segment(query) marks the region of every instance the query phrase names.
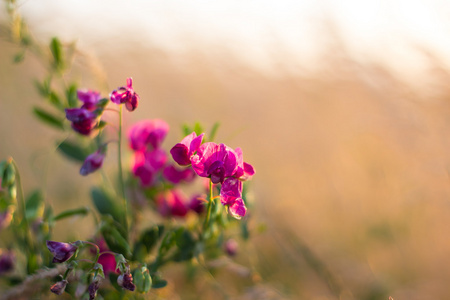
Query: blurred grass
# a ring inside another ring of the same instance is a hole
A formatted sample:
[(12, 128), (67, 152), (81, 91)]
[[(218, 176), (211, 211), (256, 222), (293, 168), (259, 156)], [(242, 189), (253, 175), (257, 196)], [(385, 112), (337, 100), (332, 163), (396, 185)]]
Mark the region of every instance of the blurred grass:
[[(389, 295), (396, 299), (445, 299), (450, 297), (448, 288), (450, 243), (446, 235), (450, 226), (449, 185), (450, 75), (429, 52), (423, 55), (429, 62), (429, 69), (423, 75), (428, 85), (414, 85), (393, 74), (387, 67), (369, 61), (357, 63), (341, 46), (324, 53), (323, 64), (314, 72), (280, 72), (275, 76), (252, 69), (224, 50), (215, 56), (204, 49), (177, 58), (157, 48), (101, 49), (96, 53), (107, 82), (101, 85), (105, 95), (113, 88), (123, 85), (126, 77), (131, 76), (142, 101), (135, 113), (124, 116), (126, 124), (145, 118), (163, 118), (170, 124), (172, 129), (165, 144), (167, 149), (181, 138), (181, 124), (199, 121), (211, 127), (217, 120), (222, 124), (216, 140), (244, 150), (246, 160), (254, 165), (257, 173), (252, 184), (255, 204), (251, 226), (255, 230), (259, 223), (266, 223), (268, 231), (254, 234), (235, 260), (245, 265), (251, 265), (261, 279), (241, 280), (228, 272), (220, 271), (218, 278), (231, 298), (248, 299), (387, 299)], [(32, 118), (31, 109), (40, 99), (31, 82), (42, 75), (42, 67), (30, 56), (20, 65), (12, 64), (17, 47), (0, 40), (0, 157), (14, 156), (21, 168), (26, 191), (45, 184), (47, 199), (59, 209), (76, 207), (89, 203), (88, 189), (94, 177), (81, 178), (78, 174), (78, 166), (61, 158), (54, 150), (55, 139), (60, 138), (57, 132), (48, 129)], [(192, 285), (178, 266), (166, 271), (176, 284), (160, 294), (171, 299), (210, 299), (221, 294), (206, 276)], [(86, 74), (89, 69), (89, 59), (77, 61), (72, 75), (85, 88), (96, 88), (98, 77)], [(91, 234), (89, 225), (79, 226), (86, 220), (74, 219), (61, 224), (55, 234), (65, 237), (67, 228), (77, 226), (74, 239)], [(113, 149), (110, 156), (109, 171), (113, 170)]]

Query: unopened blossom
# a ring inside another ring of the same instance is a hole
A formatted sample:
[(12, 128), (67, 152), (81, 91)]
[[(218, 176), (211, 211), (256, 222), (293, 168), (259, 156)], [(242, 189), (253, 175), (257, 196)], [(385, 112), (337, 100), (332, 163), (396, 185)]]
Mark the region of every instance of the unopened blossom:
[(195, 173), (192, 168), (188, 168), (180, 169), (177, 168), (173, 165), (169, 165), (164, 168), (163, 173), (163, 177), (170, 182), (174, 184), (177, 184), (183, 181), (188, 182), (192, 181), (195, 177)]
[(191, 164), (191, 159), (194, 154), (200, 146), (203, 140), (204, 134), (198, 135), (194, 132), (183, 138), (181, 142), (176, 144), (170, 151), (171, 154), (175, 162), (182, 166), (186, 166)]
[(173, 216), (182, 217), (186, 215), (188, 210), (186, 205), (186, 201), (184, 196), (179, 190), (173, 189), (166, 192), (157, 196), (156, 202), (158, 210), (162, 216), (167, 217)]
[(132, 275), (128, 272), (127, 272), (123, 274), (122, 274), (117, 278), (117, 282), (119, 286), (123, 287), (125, 289), (132, 291), (134, 291), (136, 287), (134, 283), (133, 284), (133, 279)]
[(237, 156), (237, 161), (238, 167), (235, 174), (234, 173), (234, 177), (238, 178), (243, 181), (249, 180), (255, 173), (253, 166), (243, 161), (243, 153), (241, 149), (242, 148), (237, 148), (234, 150)]
[(213, 183), (223, 183), (226, 178), (234, 175), (238, 167), (237, 160), (237, 156), (233, 149), (223, 144), (217, 144), (212, 142), (208, 142), (201, 145), (198, 149), (196, 155), (192, 156), (191, 160), (192, 166), (197, 175), (210, 178)]
[(98, 91), (88, 90), (78, 90), (77, 92), (77, 96), (79, 100), (83, 102), (83, 104), (81, 108), (91, 111), (95, 110), (98, 106), (99, 103), (101, 99), (100, 93)]
[(131, 148), (136, 151), (141, 151), (146, 150), (150, 145), (154, 149), (159, 148), (161, 144), (166, 136), (169, 130), (169, 126), (164, 120), (156, 119), (151, 120), (143, 120), (134, 124), (128, 131), (128, 137)]
[(239, 246), (235, 239), (228, 239), (224, 244), (224, 249), (226, 253), (230, 256), (234, 256), (237, 254)]
[(97, 123), (97, 113), (88, 110), (84, 108), (70, 108), (66, 109), (65, 108), (66, 118), (73, 123), (71, 123), (72, 128), (77, 132), (83, 135), (89, 135), (94, 128)]
[(76, 252), (77, 248), (75, 245), (68, 243), (59, 242), (53, 241), (47, 241), (46, 243), (47, 247), (49, 250), (53, 255), (54, 256), (52, 262), (55, 263), (61, 263), (66, 261), (72, 257), (75, 252)]
[(139, 96), (134, 90), (132, 86), (132, 78), (127, 78), (127, 82), (126, 86), (124, 86), (120, 87), (112, 92), (110, 96), (111, 101), (117, 104), (122, 104), (124, 103), (128, 111), (133, 111), (137, 108), (140, 97)]
[(156, 172), (162, 168), (166, 164), (167, 160), (167, 155), (163, 149), (156, 149), (152, 151), (139, 151), (134, 153), (134, 162), (132, 170), (133, 174), (140, 179), (142, 186), (147, 187), (152, 185)]
[(100, 286), (100, 278), (96, 276), (90, 284), (88, 288), (89, 298), (90, 300), (94, 300), (97, 294), (97, 292)]
[(1, 275), (10, 271), (13, 270), (15, 262), (15, 255), (13, 251), (11, 250), (4, 251), (0, 250), (0, 275)]
[(51, 291), (52, 292), (58, 295), (60, 295), (64, 292), (66, 287), (68, 283), (68, 281), (66, 280), (61, 280), (52, 285), (50, 289)]
[(85, 176), (96, 171), (97, 170), (102, 166), (105, 156), (105, 149), (104, 147), (100, 147), (100, 149), (93, 153), (88, 156), (87, 157), (84, 162), (81, 168), (80, 169), (80, 175)]

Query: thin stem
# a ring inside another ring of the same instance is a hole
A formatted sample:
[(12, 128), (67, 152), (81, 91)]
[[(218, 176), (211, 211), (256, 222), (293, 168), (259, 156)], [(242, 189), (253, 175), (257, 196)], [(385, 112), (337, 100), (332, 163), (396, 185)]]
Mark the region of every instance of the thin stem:
[(125, 193), (125, 188), (123, 176), (121, 153), (122, 135), (122, 115), (123, 109), (121, 104), (119, 107), (119, 120), (118, 141), (118, 159), (119, 177), (120, 187), (122, 195), (123, 200), (124, 212), (124, 219), (125, 229), (128, 230), (128, 225), (127, 221), (128, 213), (128, 205)]
[(203, 234), (204, 234), (206, 230), (209, 226), (209, 222), (211, 213), (213, 198), (213, 185), (211, 179), (209, 184), (210, 192), (208, 204), (207, 213), (203, 226)]

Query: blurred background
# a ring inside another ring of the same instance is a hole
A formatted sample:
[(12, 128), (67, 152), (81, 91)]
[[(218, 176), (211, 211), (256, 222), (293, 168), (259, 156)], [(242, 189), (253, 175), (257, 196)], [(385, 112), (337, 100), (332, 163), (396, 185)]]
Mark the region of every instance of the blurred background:
[[(141, 99), (138, 109), (125, 115), (125, 125), (146, 118), (162, 118), (170, 124), (171, 130), (165, 143), (166, 150), (182, 138), (181, 124), (199, 121), (208, 129), (218, 120), (221, 126), (216, 140), (244, 150), (245, 160), (254, 165), (257, 173), (251, 184), (254, 202), (251, 225), (253, 232), (249, 243), (242, 245), (236, 260), (259, 274), (258, 278), (225, 287), (232, 299), (389, 299), (450, 299), (450, 241), (447, 235), (450, 225), (450, 141), (450, 4), (445, 1), (269, 1), (128, 1), (42, 0), (20, 2), (20, 11), (36, 40), (46, 44), (55, 35), (65, 43), (75, 42), (79, 52), (71, 75), (82, 87), (101, 90), (104, 95), (124, 84), (127, 77), (133, 77), (133, 84)], [(92, 177), (81, 178), (78, 174), (79, 165), (67, 161), (55, 152), (55, 141), (62, 137), (33, 118), (31, 111), (41, 100), (33, 84), (34, 79), (43, 79), (44, 67), (31, 54), (19, 65), (12, 63), (18, 46), (0, 39), (0, 159), (13, 155), (21, 168), (26, 192), (44, 185), (47, 199), (59, 209), (75, 207), (88, 202)], [(201, 294), (192, 287), (190, 293), (181, 294), (183, 283), (181, 279), (169, 289), (167, 299), (218, 298), (213, 289)], [(79, 226), (85, 220), (73, 219), (64, 224), (77, 228), (73, 235), (80, 238), (89, 234), (89, 226)], [(0, 22), (7, 23), (6, 13), (1, 11)], [(166, 271), (176, 277), (177, 268)]]

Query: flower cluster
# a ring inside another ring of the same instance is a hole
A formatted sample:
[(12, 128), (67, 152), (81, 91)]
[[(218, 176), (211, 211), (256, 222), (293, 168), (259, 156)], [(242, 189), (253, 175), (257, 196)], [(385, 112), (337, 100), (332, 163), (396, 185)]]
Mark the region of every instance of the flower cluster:
[(162, 216), (167, 217), (175, 216), (178, 217), (184, 217), (190, 209), (200, 214), (203, 210), (202, 202), (194, 196), (189, 203), (182, 192), (174, 186), (183, 182), (191, 182), (195, 177), (195, 172), (190, 168), (181, 169), (168, 162), (167, 152), (160, 147), (169, 130), (169, 126), (164, 120), (155, 119), (153, 120), (143, 120), (133, 125), (128, 132), (129, 146), (134, 151), (132, 172), (134, 176), (138, 178), (142, 187), (146, 188), (150, 188), (156, 184), (157, 180), (162, 179), (173, 187), (165, 191), (160, 192), (156, 198), (156, 203), (158, 210)]
[(221, 183), (220, 199), (223, 205), (227, 206), (232, 216), (238, 219), (246, 215), (246, 207), (242, 197), (242, 182), (251, 178), (255, 173), (254, 168), (243, 160), (243, 151), (239, 148), (233, 149), (223, 144), (218, 144), (211, 142), (202, 143), (204, 134), (197, 136), (194, 131), (173, 147), (170, 151), (174, 160), (180, 165), (185, 166), (190, 164), (195, 172), (198, 176), (208, 178), (215, 184)]

